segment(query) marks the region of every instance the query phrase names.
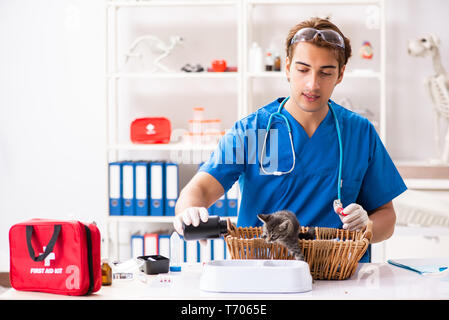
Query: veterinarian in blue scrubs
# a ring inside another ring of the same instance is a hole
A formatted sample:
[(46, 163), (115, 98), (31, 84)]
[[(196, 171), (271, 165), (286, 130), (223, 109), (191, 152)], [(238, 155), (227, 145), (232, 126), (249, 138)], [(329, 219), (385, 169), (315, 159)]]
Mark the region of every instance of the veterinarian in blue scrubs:
[[(207, 209), (238, 181), (241, 194), (241, 201), (237, 222), (237, 226), (257, 226), (262, 223), (256, 218), (258, 213), (270, 213), (281, 210), (289, 210), (295, 213), (301, 225), (339, 228), (358, 230), (364, 228), (370, 219), (373, 223), (373, 243), (388, 239), (393, 233), (396, 219), (392, 200), (407, 189), (374, 127), (367, 119), (335, 103), (331, 98), (334, 88), (342, 81), (346, 64), (351, 54), (350, 42), (335, 25), (327, 20), (313, 18), (299, 24), (290, 30), (286, 40), (286, 76), (290, 86), (290, 96), (278, 98), (237, 122), (224, 136), (208, 161), (201, 166), (199, 171), (181, 192), (176, 207), (175, 229), (182, 234), (181, 223), (198, 225), (200, 220), (207, 221), (208, 215)], [(334, 204), (339, 192), (339, 181), (341, 181), (340, 198), (344, 215), (340, 214)], [(361, 261), (370, 262), (370, 249)], [(343, 157), (340, 161), (340, 145)], [(269, 117), (276, 112), (280, 113), (275, 116)]]

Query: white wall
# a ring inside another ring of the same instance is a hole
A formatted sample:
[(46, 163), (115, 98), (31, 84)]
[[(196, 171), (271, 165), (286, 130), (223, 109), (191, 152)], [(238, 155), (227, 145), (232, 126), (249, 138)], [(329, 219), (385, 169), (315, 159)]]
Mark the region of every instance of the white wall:
[(417, 58), (406, 55), (407, 41), (433, 33), (441, 39), (440, 50), (443, 65), (449, 72), (449, 39), (447, 13), (449, 9), (449, 2), (442, 0), (432, 0), (428, 1), (416, 0), (389, 0), (387, 6), (388, 53), (387, 62), (387, 79), (388, 91), (387, 95), (388, 117), (388, 148), (391, 155), (396, 159), (403, 159), (424, 160), (435, 156), (435, 149), (433, 143), (433, 116), (430, 97), (428, 96), (423, 84), (424, 78), (434, 74), (433, 64), (430, 57), (424, 58)]
[(102, 21), (104, 12), (101, 1), (60, 1), (54, 0), (24, 1), (1, 0), (0, 5), (0, 199), (0, 270), (9, 270), (9, 255), (8, 232), (12, 224), (32, 218), (55, 218), (66, 219), (70, 216), (84, 221), (101, 220), (106, 210), (106, 167), (105, 148), (104, 91), (103, 76), (104, 72), (103, 27)]
[[(0, 231), (0, 271), (9, 269), (8, 231), (12, 224), (34, 217), (63, 219), (71, 217), (85, 221), (95, 220), (101, 223), (107, 210), (106, 183), (104, 80), (104, 14), (103, 1), (73, 0), (0, 0)], [(432, 116), (429, 100), (422, 84), (423, 77), (433, 73), (430, 58), (411, 58), (406, 53), (407, 40), (434, 32), (440, 37), (443, 63), (449, 69), (449, 35), (446, 15), (449, 10), (449, 2), (445, 0), (394, 0), (387, 3), (388, 43), (388, 149), (395, 159), (425, 159), (433, 156), (432, 135)], [(216, 97), (210, 95), (203, 100), (190, 93), (188, 102), (192, 107), (201, 101), (211, 105)], [(204, 38), (214, 39), (210, 32), (223, 32), (217, 23), (211, 31), (197, 24)], [(184, 62), (208, 64), (210, 57), (202, 52), (197, 61), (190, 55)], [(172, 20), (185, 18), (182, 11), (177, 11), (177, 16), (170, 16)], [(161, 105), (164, 100), (154, 96), (155, 106)], [(145, 99), (144, 92), (136, 85), (140, 99)], [(226, 58), (235, 63), (236, 56), (227, 53)], [(360, 43), (354, 43), (354, 54), (356, 54)], [(180, 96), (189, 90), (180, 88)], [(173, 30), (166, 28), (167, 35)]]

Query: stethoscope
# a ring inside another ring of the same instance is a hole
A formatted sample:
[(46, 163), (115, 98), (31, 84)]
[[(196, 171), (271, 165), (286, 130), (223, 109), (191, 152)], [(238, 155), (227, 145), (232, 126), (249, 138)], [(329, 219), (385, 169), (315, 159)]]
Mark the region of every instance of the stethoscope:
[[(267, 175), (272, 175), (279, 176), (291, 173), (295, 166), (296, 159), (293, 142), (292, 136), (292, 132), (291, 127), (288, 120), (286, 116), (281, 113), (283, 107), (290, 97), (288, 95), (281, 103), (277, 111), (271, 114), (268, 120), (264, 141), (260, 158), (260, 167), (263, 173)], [(287, 128), (289, 136), (292, 153), (292, 159), (293, 159), (291, 168), (287, 171), (278, 171), (268, 172), (264, 169), (263, 164), (267, 138), (272, 125), (272, 121), (275, 116), (282, 118)], [(329, 99), (328, 106), (334, 118), (335, 122), (339, 146), (339, 160), (338, 179), (337, 198), (334, 202), (334, 206), (338, 207), (337, 212), (340, 214), (344, 215), (342, 211), (343, 210), (341, 200), (342, 176), (343, 151), (339, 121)]]

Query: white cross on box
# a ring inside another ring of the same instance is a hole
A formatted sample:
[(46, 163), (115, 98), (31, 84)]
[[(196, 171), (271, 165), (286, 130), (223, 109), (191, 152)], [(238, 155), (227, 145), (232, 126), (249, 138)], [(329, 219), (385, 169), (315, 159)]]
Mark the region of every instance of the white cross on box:
[[(55, 259), (55, 255), (52, 251), (44, 260), (44, 266), (46, 266), (46, 267), (50, 266), (50, 262)], [(43, 250), (43, 252), (45, 252), (46, 248), (44, 245)], [(43, 254), (43, 253), (39, 253), (42, 254)]]

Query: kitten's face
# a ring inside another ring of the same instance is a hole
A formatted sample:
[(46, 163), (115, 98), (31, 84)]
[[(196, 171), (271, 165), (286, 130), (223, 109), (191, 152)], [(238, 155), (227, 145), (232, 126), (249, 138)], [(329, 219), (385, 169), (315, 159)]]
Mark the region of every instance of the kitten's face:
[(266, 242), (270, 243), (275, 242), (278, 240), (283, 240), (287, 235), (288, 221), (283, 221), (277, 217), (271, 215), (265, 214), (259, 214), (258, 217), (264, 223), (262, 227), (262, 231), (261, 238), (265, 240)]
[(262, 231), (261, 238), (265, 240), (266, 242), (271, 243), (275, 241), (279, 238), (279, 232), (271, 225), (264, 224), (262, 228)]

